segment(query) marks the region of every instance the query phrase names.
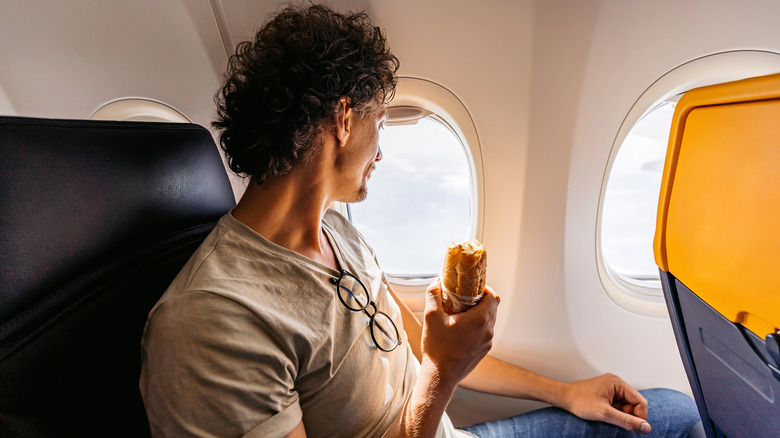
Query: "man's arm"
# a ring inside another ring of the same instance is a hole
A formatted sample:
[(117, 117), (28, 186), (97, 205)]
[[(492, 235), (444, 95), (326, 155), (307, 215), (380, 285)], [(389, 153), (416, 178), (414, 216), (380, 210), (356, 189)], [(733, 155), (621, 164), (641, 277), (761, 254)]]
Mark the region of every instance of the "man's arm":
[[(566, 410), (584, 419), (602, 421), (622, 427), (628, 430), (649, 433), (650, 427), (646, 421), (647, 415), (647, 401), (632, 387), (615, 375), (609, 374), (571, 383), (553, 380), (488, 355), (460, 383), (461, 387), (490, 394), (541, 401)], [(404, 326), (413, 351), (419, 360), (421, 353), (420, 344), (421, 323), (409, 308), (388, 285), (389, 289), (402, 311)], [(429, 287), (428, 293), (440, 296), (441, 291), (439, 283), (435, 281)], [(486, 295), (495, 296), (495, 292), (488, 286)]]
[[(412, 324), (407, 332), (410, 344), (420, 360), (420, 369), (413, 391), (386, 437), (431, 437), (435, 435), (446, 407), (459, 382), (474, 369), (491, 348), (495, 317), (499, 299), (494, 295), (486, 296), (471, 312), (454, 315), (449, 315), (444, 312), (440, 296), (430, 292), (430, 286), (426, 296), (425, 325)], [(410, 316), (408, 306), (403, 312), (405, 326), (407, 322), (407, 311)]]
[(464, 388), (497, 395), (541, 401), (566, 410), (584, 419), (602, 421), (636, 432), (650, 433), (650, 426), (646, 421), (648, 413), (648, 403), (640, 393), (617, 376), (609, 373), (589, 379), (568, 383), (550, 379), (517, 366), (502, 361), (488, 355), (461, 384)]

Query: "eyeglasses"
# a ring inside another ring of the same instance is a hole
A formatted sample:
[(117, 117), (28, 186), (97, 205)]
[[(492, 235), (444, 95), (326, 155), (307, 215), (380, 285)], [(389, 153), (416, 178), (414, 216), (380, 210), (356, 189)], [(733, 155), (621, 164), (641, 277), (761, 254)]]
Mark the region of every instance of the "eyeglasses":
[[(389, 316), (383, 312), (377, 310), (376, 304), (371, 299), (370, 293), (363, 283), (353, 274), (346, 270), (342, 270), (339, 279), (333, 278), (329, 279), (337, 288), (338, 297), (343, 305), (352, 311), (361, 311), (370, 318), (369, 323), (372, 339), (377, 348), (383, 351), (388, 352), (392, 351), (401, 343), (398, 328)], [(367, 311), (368, 307), (372, 307), (374, 312)]]

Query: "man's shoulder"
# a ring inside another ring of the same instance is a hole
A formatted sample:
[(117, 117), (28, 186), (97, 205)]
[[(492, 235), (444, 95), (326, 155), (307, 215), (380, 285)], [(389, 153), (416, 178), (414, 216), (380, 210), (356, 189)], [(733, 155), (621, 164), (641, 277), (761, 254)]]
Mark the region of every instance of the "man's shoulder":
[(256, 294), (263, 290), (260, 286), (273, 281), (278, 277), (272, 275), (280, 259), (274, 256), (272, 249), (264, 245), (259, 237), (242, 228), (241, 224), (228, 213), (221, 219), (183, 267), (165, 292), (168, 297), (181, 295), (191, 291), (206, 292), (222, 298), (245, 294), (247, 288)]

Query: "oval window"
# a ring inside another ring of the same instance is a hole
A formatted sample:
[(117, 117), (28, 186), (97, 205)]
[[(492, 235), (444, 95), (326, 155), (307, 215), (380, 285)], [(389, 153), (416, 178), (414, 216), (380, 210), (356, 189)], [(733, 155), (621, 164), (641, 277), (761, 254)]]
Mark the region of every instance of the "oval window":
[(668, 140), (673, 114), (679, 96), (661, 103), (646, 113), (630, 130), (620, 147), (612, 165), (604, 194), (601, 221), (601, 252), (605, 266), (616, 280), (641, 288), (660, 289), (659, 273), (653, 257), (653, 240), (657, 207)]
[(471, 164), (463, 142), (445, 121), (434, 114), (420, 108), (390, 107), (384, 131), (379, 134), (383, 158), (378, 164), (368, 184), (368, 198), (362, 202), (349, 205), (350, 219), (375, 250), (384, 271), (396, 282), (413, 281), (417, 279), (428, 279), (440, 273), (446, 247), (452, 242), (473, 238), (472, 200), (474, 191), (472, 185)]
[(596, 253), (598, 273), (605, 291), (614, 302), (628, 310), (649, 316), (668, 317), (657, 265), (654, 260), (653, 245), (661, 181), (674, 107), (682, 94), (694, 88), (777, 72), (780, 67), (780, 53), (746, 50), (711, 54), (681, 64), (654, 81), (639, 97), (627, 114), (615, 138), (602, 185), (596, 229)]
[(111, 101), (101, 106), (92, 114), (91, 119), (98, 120), (132, 121), (151, 122), (164, 122), (191, 123), (191, 121), (182, 113), (173, 107), (163, 102), (146, 98), (129, 98), (122, 98)]

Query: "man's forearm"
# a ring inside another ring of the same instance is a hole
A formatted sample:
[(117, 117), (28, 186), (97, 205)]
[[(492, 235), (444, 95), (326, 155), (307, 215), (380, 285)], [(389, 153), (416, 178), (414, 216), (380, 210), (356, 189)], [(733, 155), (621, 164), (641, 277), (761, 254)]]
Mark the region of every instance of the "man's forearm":
[(461, 387), (472, 390), (496, 395), (540, 401), (559, 407), (565, 408), (568, 385), (567, 383), (545, 377), (520, 367), (513, 365), (491, 356), (486, 356), (474, 370), (460, 383)]
[(386, 436), (391, 437), (433, 437), (436, 433), (447, 405), (458, 383), (473, 370), (491, 348), (496, 311), (500, 300), (491, 290), (486, 289), (486, 294), (480, 302), (468, 311), (453, 315), (446, 314), (441, 303), (441, 287), (439, 281), (433, 281), (426, 291), (425, 323), (421, 326), (419, 321), (403, 303), (399, 303), (403, 313), (410, 345), (420, 360), (420, 368), (414, 388), (402, 411)]
[(421, 364), (417, 380), (411, 394), (393, 427), (385, 436), (390, 437), (419, 438), (435, 436), (446, 407), (457, 385), (457, 380), (451, 378), (426, 357), (424, 357)]

